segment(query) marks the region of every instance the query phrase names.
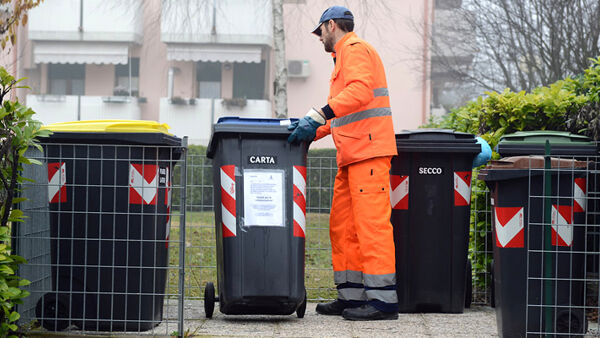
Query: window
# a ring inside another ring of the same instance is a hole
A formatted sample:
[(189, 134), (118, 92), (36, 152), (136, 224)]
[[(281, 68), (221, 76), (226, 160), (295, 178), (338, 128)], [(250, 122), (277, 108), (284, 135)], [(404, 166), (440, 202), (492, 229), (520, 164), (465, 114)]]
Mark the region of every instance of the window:
[(85, 64), (48, 64), (48, 72), (49, 94), (58, 95), (84, 95), (85, 91)]
[(462, 0), (435, 0), (435, 8), (438, 9), (447, 9), (445, 10), (451, 9), (455, 9), (460, 8), (462, 4)]
[(261, 100), (265, 98), (265, 62), (264, 60), (260, 63), (235, 63), (234, 66), (233, 93), (234, 98), (256, 99)]
[(221, 62), (198, 62), (197, 64), (198, 98), (221, 98)]
[[(112, 95), (123, 96), (138, 96), (139, 92), (139, 58), (135, 58), (131, 57), (133, 58), (129, 58), (129, 64), (117, 64), (115, 67), (115, 87)], [(131, 94), (130, 91), (130, 82), (131, 84)]]

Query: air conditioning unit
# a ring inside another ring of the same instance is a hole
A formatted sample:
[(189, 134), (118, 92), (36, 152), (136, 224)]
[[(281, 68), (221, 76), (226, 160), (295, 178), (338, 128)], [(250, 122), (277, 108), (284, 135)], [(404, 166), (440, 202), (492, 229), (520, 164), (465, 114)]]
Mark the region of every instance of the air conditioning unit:
[(288, 77), (295, 78), (305, 78), (309, 76), (310, 74), (310, 70), (309, 61), (307, 60), (288, 60), (287, 69), (288, 67)]

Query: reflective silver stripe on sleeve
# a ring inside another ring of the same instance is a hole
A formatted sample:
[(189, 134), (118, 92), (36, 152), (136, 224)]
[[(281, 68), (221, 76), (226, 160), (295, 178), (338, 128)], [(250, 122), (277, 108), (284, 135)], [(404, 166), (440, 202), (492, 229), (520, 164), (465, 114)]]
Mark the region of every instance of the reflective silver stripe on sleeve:
[(373, 117), (392, 116), (391, 110), (388, 106), (384, 108), (375, 108), (353, 113), (349, 115), (344, 116), (333, 119), (331, 123), (331, 127), (339, 127), (355, 122), (369, 118)]
[(363, 273), (359, 271), (347, 270), (343, 270), (345, 271), (334, 271), (334, 282), (336, 285), (348, 282), (362, 284), (363, 282)]
[(396, 276), (395, 272), (390, 274), (375, 275), (371, 274), (364, 274), (364, 282), (365, 286), (370, 287), (382, 287), (394, 285), (396, 284)]
[(388, 88), (382, 87), (384, 88), (377, 88), (373, 90), (374, 96), (377, 97), (385, 96), (389, 96), (389, 93)]
[(367, 300), (367, 296), (365, 292), (364, 288), (341, 288), (343, 289), (338, 289), (338, 298), (344, 300), (356, 300), (363, 301)]
[(369, 300), (376, 299), (382, 301), (386, 303), (398, 303), (397, 294), (396, 290), (367, 290), (366, 293), (367, 297)]

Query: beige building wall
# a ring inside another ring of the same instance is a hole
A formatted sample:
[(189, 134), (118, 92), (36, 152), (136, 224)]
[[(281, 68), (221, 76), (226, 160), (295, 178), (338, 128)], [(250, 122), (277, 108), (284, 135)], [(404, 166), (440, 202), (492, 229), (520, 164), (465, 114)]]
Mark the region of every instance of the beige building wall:
[(146, 120), (153, 120), (158, 121), (159, 113), (159, 102), (161, 97), (166, 97), (167, 93), (167, 85), (168, 63), (166, 59), (166, 45), (161, 41), (160, 32), (161, 4), (161, 0), (145, 0), (143, 8), (144, 21), (143, 26), (144, 34), (141, 46), (135, 49), (135, 55), (140, 58), (139, 80), (140, 86), (139, 96), (147, 99), (146, 103), (140, 103), (142, 118)]
[[(373, 1), (348, 0), (343, 2), (355, 15), (355, 31), (357, 35), (373, 45), (380, 55), (386, 71), (395, 131), (417, 128), (424, 122), (423, 116), (429, 116), (429, 84), (423, 85), (423, 71), (427, 69), (427, 65), (423, 63), (423, 54), (424, 42), (416, 27), (422, 26), (424, 14), (431, 10), (431, 0)], [(286, 53), (288, 59), (306, 60), (310, 61), (310, 76), (304, 79), (290, 78), (288, 85), (288, 109), (290, 117), (301, 117), (312, 107), (320, 108), (325, 105), (329, 90), (329, 80), (333, 65), (332, 57), (324, 51), (322, 43), (310, 32), (316, 25), (323, 11), (330, 6), (340, 3), (329, 1), (308, 1), (304, 4), (288, 4), (284, 6), (284, 18), (286, 34)], [(327, 147), (334, 146), (330, 136), (314, 143), (311, 147)]]
[[(424, 122), (429, 115), (430, 94), (427, 69), (423, 56), (427, 46), (418, 30), (423, 24), (425, 17), (430, 17), (434, 0), (375, 0), (366, 2), (361, 0), (347, 0), (342, 3), (352, 10), (355, 16), (355, 30), (359, 36), (371, 43), (380, 54), (386, 70), (395, 130), (416, 128)], [(334, 65), (331, 56), (324, 52), (322, 43), (311, 32), (325, 8), (340, 2), (326, 0), (307, 0), (284, 4), (284, 18), (286, 37), (286, 54), (288, 60), (308, 60), (310, 64), (310, 75), (305, 78), (288, 78), (288, 111), (290, 117), (301, 117), (312, 107), (321, 107), (326, 103), (329, 87), (329, 78)], [(197, 96), (195, 62), (168, 62), (166, 44), (161, 41), (161, 0), (145, 0), (143, 6), (143, 38), (140, 44), (130, 45), (130, 56), (140, 58), (139, 81), (139, 97), (146, 98), (139, 105), (143, 120), (159, 120), (160, 98), (167, 97), (169, 67), (177, 68), (174, 78), (174, 95), (187, 99)], [(114, 65), (86, 65), (86, 95), (111, 95), (114, 87)], [(22, 60), (20, 74), (32, 75), (37, 81), (34, 92), (45, 93), (47, 80), (46, 65), (35, 65), (31, 60), (31, 47), (27, 47), (17, 58)], [(232, 96), (233, 78), (233, 68), (224, 64), (222, 70), (221, 96), (227, 98)], [(268, 98), (272, 99), (272, 83), (274, 59), (268, 61), (270, 78), (266, 91)], [(328, 137), (324, 140), (316, 142), (311, 147), (333, 147), (332, 139)], [(18, 41), (25, 46), (31, 46), (24, 28)], [(4, 56), (0, 60), (3, 65), (12, 65), (13, 55)]]
[(94, 96), (109, 96), (113, 95), (113, 86), (109, 86), (108, 84), (115, 84), (115, 65), (109, 65), (87, 64), (85, 68), (86, 75), (85, 80), (85, 95)]

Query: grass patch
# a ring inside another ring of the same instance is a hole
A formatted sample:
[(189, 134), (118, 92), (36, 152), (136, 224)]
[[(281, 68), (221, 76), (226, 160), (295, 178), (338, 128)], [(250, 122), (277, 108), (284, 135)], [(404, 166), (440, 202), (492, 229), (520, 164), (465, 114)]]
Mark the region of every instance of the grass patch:
[[(214, 220), (214, 212), (186, 212), (185, 259), (185, 299), (203, 298), (205, 284), (210, 281), (217, 285), (216, 260), (216, 246)], [(307, 229), (305, 259), (305, 286), (307, 290), (309, 300), (315, 300), (336, 299), (336, 293), (334, 288), (328, 225), (329, 214), (307, 213)], [(179, 218), (175, 216), (172, 221), (170, 236), (169, 267), (179, 267), (179, 245), (180, 237)], [(169, 270), (168, 282), (169, 294), (176, 294), (179, 283), (178, 271), (174, 268)]]

